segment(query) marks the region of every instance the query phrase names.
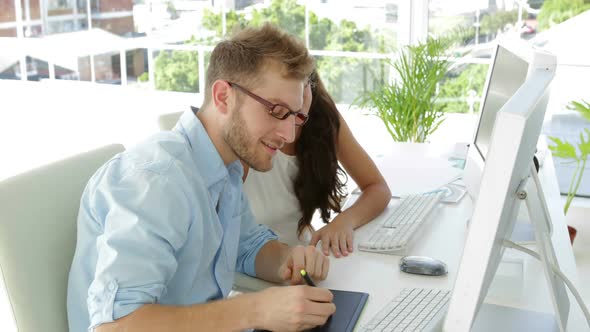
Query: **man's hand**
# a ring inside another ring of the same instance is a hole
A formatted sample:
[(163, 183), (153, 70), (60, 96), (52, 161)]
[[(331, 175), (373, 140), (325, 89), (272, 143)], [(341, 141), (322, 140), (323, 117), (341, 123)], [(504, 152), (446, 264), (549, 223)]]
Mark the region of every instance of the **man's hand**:
[(342, 213), (329, 223), (313, 234), (310, 243), (311, 246), (315, 246), (321, 239), (322, 243), (322, 252), (328, 257), (331, 249), (335, 257), (338, 258), (342, 256), (348, 256), (348, 254), (353, 252), (353, 232), (354, 228), (351, 221), (345, 218), (344, 219)]
[(332, 302), (333, 296), (329, 290), (323, 288), (300, 285), (298, 286), (276, 287), (269, 288), (257, 293), (247, 294), (256, 296), (255, 308), (260, 308), (256, 316), (258, 320), (256, 328), (261, 328), (274, 331), (299, 331), (313, 328), (314, 327), (324, 325), (329, 317), (335, 312), (336, 308)]
[(329, 259), (320, 252), (314, 246), (308, 246), (306, 247), (300, 246), (292, 247), (279, 269), (279, 276), (283, 279), (281, 280), (289, 281), (293, 284), (299, 284), (303, 283), (303, 279), (300, 274), (300, 269), (305, 269), (311, 278), (317, 280), (325, 280), (329, 270)]

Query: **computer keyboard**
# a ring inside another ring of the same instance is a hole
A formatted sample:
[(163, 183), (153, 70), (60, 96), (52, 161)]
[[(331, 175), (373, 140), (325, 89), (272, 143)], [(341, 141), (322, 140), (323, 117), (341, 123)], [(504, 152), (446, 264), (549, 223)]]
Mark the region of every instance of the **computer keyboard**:
[(403, 289), (401, 293), (389, 303), (365, 325), (360, 328), (359, 331), (365, 332), (378, 332), (425, 331), (436, 331), (440, 329), (448, 304), (450, 297), (450, 291), (446, 290), (414, 288), (409, 289)]
[(440, 200), (445, 193), (442, 191), (410, 195), (402, 197), (400, 203), (389, 217), (383, 222), (382, 227), (392, 228), (396, 228), (402, 225), (415, 225), (417, 221), (421, 222), (429, 213)]
[(381, 227), (375, 228), (367, 240), (361, 240), (358, 246), (359, 250), (366, 251), (383, 253), (404, 255), (409, 243), (413, 238), (430, 213), (445, 194), (444, 190), (426, 193), (406, 196), (401, 198), (400, 204), (393, 211), (390, 216), (381, 223)]

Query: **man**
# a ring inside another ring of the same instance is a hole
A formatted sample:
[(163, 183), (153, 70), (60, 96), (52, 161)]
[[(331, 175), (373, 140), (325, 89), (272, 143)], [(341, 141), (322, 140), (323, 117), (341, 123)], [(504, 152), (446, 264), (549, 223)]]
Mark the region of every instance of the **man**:
[(273, 282), (290, 281), (294, 284), (302, 282), (298, 271), (304, 267), (312, 277), (321, 280), (326, 278), (329, 266), (328, 259), (313, 247), (289, 247), (276, 241), (276, 236), (267, 227), (256, 224), (242, 192), (242, 168), (239, 159), (254, 169), (265, 171), (272, 167), (272, 157), (283, 145), (294, 140), (295, 125), (303, 125), (308, 115), (302, 112), (304, 85), (313, 67), (313, 60), (299, 41), (269, 25), (256, 29), (247, 29), (216, 46), (211, 56), (202, 110), (196, 114), (189, 111), (183, 114), (172, 132), (163, 132), (116, 156), (95, 173), (84, 191), (79, 214), (77, 247), (69, 277), (68, 312), (70, 331), (231, 331), (253, 328), (273, 330), (301, 330), (323, 324), (335, 310), (329, 290), (301, 285), (272, 288), (223, 300), (231, 289), (235, 270)]

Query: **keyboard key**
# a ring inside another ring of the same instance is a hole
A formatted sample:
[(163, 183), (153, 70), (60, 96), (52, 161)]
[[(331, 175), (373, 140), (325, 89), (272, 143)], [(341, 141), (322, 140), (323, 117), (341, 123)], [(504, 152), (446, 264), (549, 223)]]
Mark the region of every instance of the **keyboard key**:
[(391, 214), (382, 224), (381, 227), (376, 228), (367, 240), (361, 241), (358, 246), (359, 250), (382, 253), (403, 255), (408, 244), (434, 208), (444, 195), (444, 191), (438, 191), (429, 193), (406, 196), (401, 199), (400, 203)]
[(385, 332), (404, 331), (421, 331), (425, 332), (430, 331), (444, 318), (448, 301), (450, 296), (450, 292), (446, 290), (412, 288), (414, 289), (403, 289), (397, 297), (390, 302), (364, 326), (360, 328), (360, 331), (380, 331)]

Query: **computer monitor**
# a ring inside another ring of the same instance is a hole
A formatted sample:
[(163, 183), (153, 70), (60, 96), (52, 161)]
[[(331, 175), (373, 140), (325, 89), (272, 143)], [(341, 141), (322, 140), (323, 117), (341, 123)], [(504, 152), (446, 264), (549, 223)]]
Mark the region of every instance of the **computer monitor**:
[(469, 148), (463, 177), (468, 193), (472, 199), (476, 199), (487, 153), (489, 148), (492, 131), (497, 113), (524, 82), (529, 68), (529, 55), (526, 51), (530, 49), (524, 41), (502, 41), (495, 45), (492, 60), (484, 87), (479, 117), (474, 136)]
[(545, 272), (553, 302), (559, 327), (564, 331), (569, 311), (569, 301), (564, 285), (547, 266), (547, 262), (558, 266), (550, 239), (550, 220), (537, 176), (532, 170), (533, 157), (542, 126), (547, 104), (549, 87), (555, 73), (555, 57), (547, 53), (535, 51), (531, 59), (529, 72), (526, 80), (522, 85), (498, 112), (486, 156), (485, 166), (481, 179), (481, 184), (470, 225), (443, 329), (450, 332), (465, 332), (470, 331), (503, 255), (503, 241), (509, 238), (514, 226), (519, 205), (523, 196), (516, 193), (522, 193), (523, 187), (529, 189), (529, 196), (525, 198), (534, 227), (539, 249), (545, 265)]

